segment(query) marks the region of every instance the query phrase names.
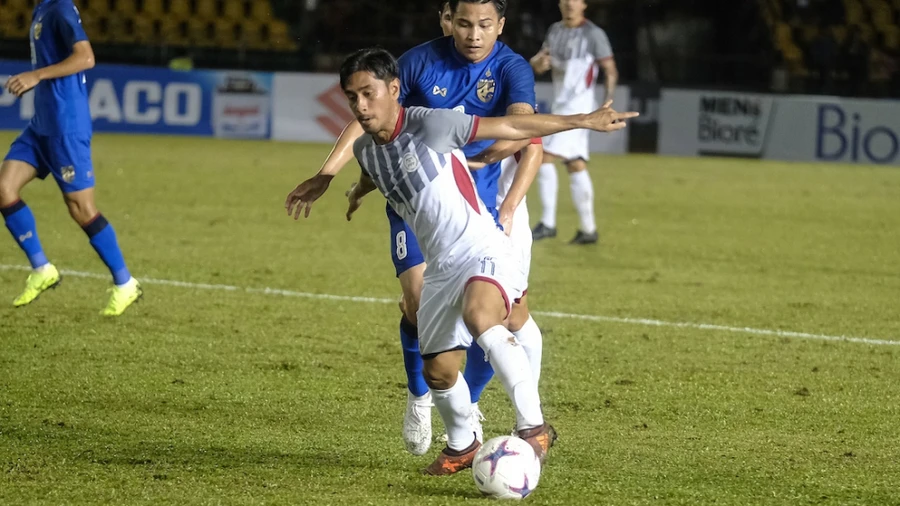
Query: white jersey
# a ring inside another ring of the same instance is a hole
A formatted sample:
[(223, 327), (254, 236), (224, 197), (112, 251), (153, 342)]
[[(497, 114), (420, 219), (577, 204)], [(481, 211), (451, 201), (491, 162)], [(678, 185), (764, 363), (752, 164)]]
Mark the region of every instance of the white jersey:
[(493, 238), (500, 241), (508, 239), (497, 227), (494, 219), (478, 196), (465, 157), (460, 149), (474, 138), (480, 118), (452, 110), (412, 107), (402, 109), (392, 139), (387, 144), (376, 144), (372, 135), (364, 135), (354, 143), (354, 153), (364, 172), (374, 183), (395, 210), (409, 226), (419, 242), (430, 275), (439, 274), (455, 267), (455, 261), (477, 254), (483, 245)]
[(580, 26), (569, 28), (562, 22), (555, 23), (549, 28), (542, 49), (549, 51), (551, 58), (551, 67), (554, 92), (554, 101), (551, 111), (556, 114), (577, 114), (591, 112), (597, 108), (594, 88), (599, 72), (598, 61), (614, 57), (606, 32), (590, 21), (586, 19)]

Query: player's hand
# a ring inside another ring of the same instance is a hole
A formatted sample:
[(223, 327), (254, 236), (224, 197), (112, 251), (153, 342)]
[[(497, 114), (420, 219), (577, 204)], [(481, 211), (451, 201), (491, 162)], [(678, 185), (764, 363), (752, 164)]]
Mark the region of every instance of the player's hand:
[(326, 192), (334, 176), (318, 174), (298, 185), (287, 197), (285, 204), (288, 216), (293, 215), (295, 220), (299, 219), (301, 212), (304, 212), (304, 218), (309, 216), (312, 204)]
[(530, 63), (536, 73), (542, 74), (550, 70), (552, 63), (551, 57), (548, 50), (545, 49), (538, 52), (530, 61)]
[(487, 165), (483, 162), (480, 162), (474, 161), (470, 159), (467, 159), (467, 165), (470, 171), (471, 170), (476, 170), (484, 168)]
[(499, 211), (499, 215), (498, 220), (504, 232), (507, 236), (510, 236), (512, 228), (513, 220), (513, 216), (515, 212), (515, 208), (508, 206), (504, 203), (501, 207)]
[(17, 97), (20, 97), (35, 87), (41, 81), (36, 72), (30, 71), (13, 76), (7, 81), (5, 86), (7, 90)]
[(625, 120), (639, 116), (639, 112), (628, 112), (620, 113), (611, 108), (613, 101), (609, 99), (601, 108), (589, 114), (586, 119), (586, 128), (600, 132), (610, 132), (626, 128)]
[(351, 221), (352, 215), (355, 211), (359, 209), (363, 202), (363, 198), (358, 196), (356, 190), (358, 187), (358, 183), (353, 183), (350, 188), (345, 194), (348, 199), (349, 205), (348, 210), (346, 214), (347, 221)]

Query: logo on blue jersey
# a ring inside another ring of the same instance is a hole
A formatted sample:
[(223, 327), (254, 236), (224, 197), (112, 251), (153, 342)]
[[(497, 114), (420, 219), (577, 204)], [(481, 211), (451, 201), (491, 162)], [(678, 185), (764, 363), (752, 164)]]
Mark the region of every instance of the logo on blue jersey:
[(42, 23), (39, 21), (34, 24), (33, 32), (35, 40), (39, 40), (42, 32)]
[(477, 97), (483, 102), (487, 103), (493, 99), (495, 90), (495, 81), (492, 77), (491, 70), (486, 71), (485, 78), (478, 81), (477, 88)]
[(446, 97), (447, 93), (447, 88), (440, 88), (439, 86), (435, 85), (433, 89), (433, 95), (439, 95), (443, 97)]

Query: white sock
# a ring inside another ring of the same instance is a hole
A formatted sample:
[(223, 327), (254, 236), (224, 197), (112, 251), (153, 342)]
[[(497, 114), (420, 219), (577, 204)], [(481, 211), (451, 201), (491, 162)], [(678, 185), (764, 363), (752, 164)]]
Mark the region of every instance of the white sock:
[(525, 350), (527, 356), (532, 370), (532, 376), (535, 384), (539, 386), (539, 381), (541, 373), (542, 349), (542, 334), (534, 319), (530, 316), (522, 328), (512, 333)]
[(129, 280), (122, 284), (116, 286), (122, 287), (129, 286), (137, 283), (137, 281), (135, 278), (131, 277)]
[(430, 389), (422, 396), (415, 396), (412, 392), (408, 392), (408, 399), (416, 403), (432, 405), (433, 401)]
[(542, 205), (543, 212), (541, 222), (547, 227), (552, 228), (556, 228), (556, 218), (558, 183), (558, 176), (556, 166), (551, 163), (546, 163), (541, 165), (538, 173), (539, 189)]
[(459, 373), (456, 383), (448, 390), (432, 390), (433, 401), (443, 421), (448, 437), (448, 447), (452, 450), (460, 451), (469, 447), (475, 439), (475, 435), (471, 428), (468, 420), (472, 407), (469, 388), (462, 374)]
[(532, 373), (524, 347), (517, 342), (512, 334), (502, 324), (491, 328), (477, 338), (477, 342), (483, 349), (494, 370), (496, 376), (504, 386), (516, 410), (517, 429), (522, 430), (540, 426), (544, 423), (537, 386), (533, 378)]
[(584, 170), (570, 174), (570, 186), (572, 198), (580, 219), (580, 230), (585, 233), (590, 234), (596, 232), (596, 227), (594, 213), (594, 195), (592, 183), (588, 170)]

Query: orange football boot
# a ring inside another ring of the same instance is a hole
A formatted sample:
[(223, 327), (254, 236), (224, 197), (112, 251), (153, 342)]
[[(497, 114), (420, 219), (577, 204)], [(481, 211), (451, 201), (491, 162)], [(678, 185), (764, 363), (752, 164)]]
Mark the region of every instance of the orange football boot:
[(540, 460), (542, 465), (545, 461), (550, 448), (554, 445), (558, 437), (555, 428), (551, 425), (545, 422), (542, 426), (532, 428), (519, 431), (518, 436), (530, 444), (534, 450), (536, 455)]
[(440, 476), (446, 476), (451, 475), (472, 467), (476, 453), (481, 447), (481, 443), (476, 439), (469, 447), (461, 451), (455, 451), (446, 446), (434, 462), (424, 469), (423, 473), (427, 475)]

